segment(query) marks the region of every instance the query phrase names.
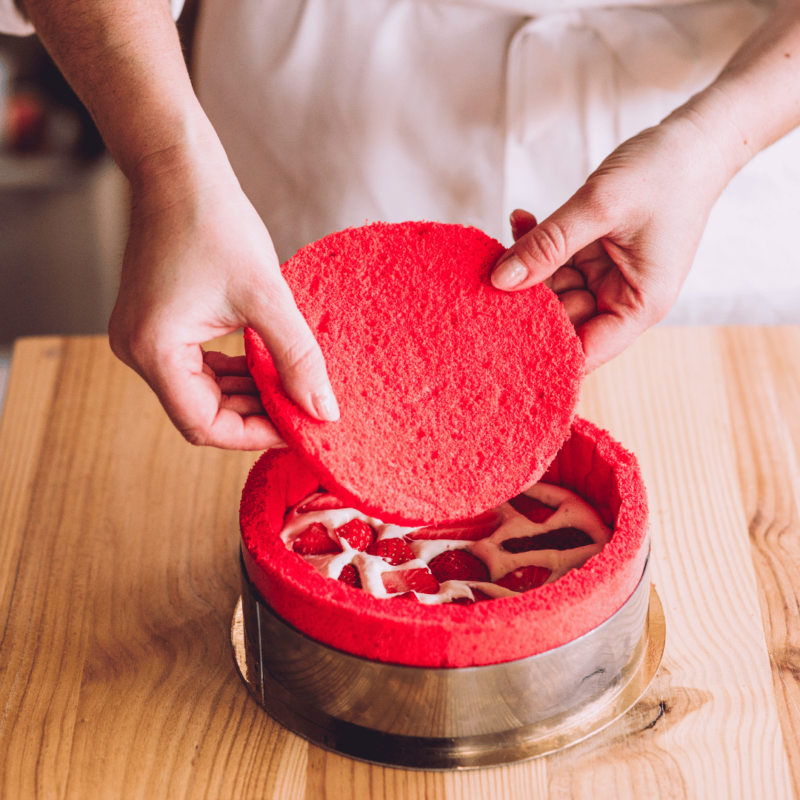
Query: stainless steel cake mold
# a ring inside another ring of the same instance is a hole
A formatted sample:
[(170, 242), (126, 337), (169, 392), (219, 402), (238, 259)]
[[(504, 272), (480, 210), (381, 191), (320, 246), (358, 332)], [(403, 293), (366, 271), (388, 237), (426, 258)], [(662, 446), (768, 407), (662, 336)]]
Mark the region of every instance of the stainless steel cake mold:
[(324, 748), (359, 760), (405, 768), (431, 770), (468, 769), (509, 763), (544, 755), (581, 741), (616, 720), (641, 698), (658, 670), (665, 643), (665, 622), (660, 600), (649, 582), (649, 558), (640, 582), (624, 605), (601, 625), (577, 639), (540, 654), (501, 664), (461, 668), (429, 668), (392, 665), (350, 655), (310, 639), (277, 616), (261, 597), (242, 566), (242, 595), (234, 614), (231, 636), (237, 667), (252, 696), (271, 716), (295, 733)]

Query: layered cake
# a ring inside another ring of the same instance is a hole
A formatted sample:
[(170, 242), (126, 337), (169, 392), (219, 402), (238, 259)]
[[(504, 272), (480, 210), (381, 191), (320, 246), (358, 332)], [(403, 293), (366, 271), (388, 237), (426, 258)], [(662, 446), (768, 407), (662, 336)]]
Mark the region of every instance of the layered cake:
[(634, 457), (593, 424), (574, 417), (583, 370), (582, 347), (557, 297), (543, 286), (512, 294), (495, 291), (488, 277), (503, 246), (473, 228), (429, 223), (375, 224), (335, 234), (302, 249), (282, 271), (324, 354), (342, 415), (338, 423), (322, 423), (308, 416), (285, 394), (266, 348), (255, 330), (245, 331), (248, 363), (268, 413), (290, 448), (267, 452), (252, 469), (243, 493), (240, 515), (246, 573), (258, 596), (281, 619), (311, 639), (345, 653), (383, 663), (421, 667), (470, 667), (510, 662), (552, 650), (594, 629), (620, 609), (641, 581), (646, 558), (646, 494)]
[[(595, 511), (603, 528), (580, 523), (593, 542), (585, 548), (598, 551), (579, 567), (554, 580), (525, 591), (497, 592), (481, 581), (480, 592), (501, 595), (489, 602), (462, 604), (425, 602), (425, 588), (397, 586), (399, 594), (414, 590), (416, 602), (377, 596), (320, 572), (292, 547), (300, 532), (290, 526), (308, 496), (325, 490), (296, 454), (287, 450), (269, 451), (254, 465), (244, 490), (240, 515), (247, 574), (266, 602), (280, 617), (313, 639), (350, 654), (394, 664), (435, 667), (460, 667), (501, 663), (545, 652), (587, 633), (614, 614), (631, 595), (641, 579), (647, 554), (646, 541), (647, 515), (645, 491), (634, 457), (604, 432), (585, 420), (576, 419), (569, 437), (543, 477), (542, 483), (568, 490)], [(569, 551), (528, 551), (543, 564)], [(563, 528), (558, 519), (554, 513), (549, 519)], [(511, 501), (525, 507), (519, 496)]]

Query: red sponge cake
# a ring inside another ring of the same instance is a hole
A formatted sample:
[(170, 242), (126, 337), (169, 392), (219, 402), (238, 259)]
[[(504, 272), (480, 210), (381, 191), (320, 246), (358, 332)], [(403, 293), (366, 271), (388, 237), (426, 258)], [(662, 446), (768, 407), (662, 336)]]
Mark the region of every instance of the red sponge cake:
[(488, 274), (504, 247), (475, 228), (424, 222), (377, 224), (339, 232), (301, 249), (283, 268), (284, 275), (324, 354), (342, 415), (338, 423), (318, 423), (295, 405), (285, 394), (266, 348), (256, 332), (246, 330), (247, 361), (270, 417), (299, 458), (281, 456), (295, 475), (302, 466), (326, 489), (358, 508), (390, 522), (413, 524), (448, 521), (474, 516), (511, 498), (541, 476), (569, 432), (584, 372), (582, 347), (557, 297), (543, 285), (520, 293), (502, 293), (491, 286)]
[(312, 639), (354, 655), (390, 663), (426, 667), (465, 667), (505, 662), (545, 652), (585, 634), (609, 618), (629, 598), (641, 578), (646, 558), (647, 505), (644, 486), (634, 457), (603, 431), (578, 418), (567, 440), (542, 479), (577, 493), (595, 507), (614, 535), (600, 553), (556, 582), (517, 595), (471, 605), (423, 605), (413, 602), (380, 599), (340, 581), (325, 578), (295, 552), (288, 549), (280, 537), (286, 510), (319, 488), (319, 480), (306, 468), (304, 459), (286, 449), (268, 452), (253, 467), (243, 493), (240, 515), (246, 570), (261, 595), (278, 615)]

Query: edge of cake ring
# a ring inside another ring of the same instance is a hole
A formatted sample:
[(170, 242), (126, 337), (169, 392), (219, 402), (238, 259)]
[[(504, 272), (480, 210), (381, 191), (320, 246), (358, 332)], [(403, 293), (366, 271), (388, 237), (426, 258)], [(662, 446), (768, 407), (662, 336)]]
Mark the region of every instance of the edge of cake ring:
[(514, 661), (478, 667), (440, 668), (402, 666), (373, 661), (336, 650), (307, 637), (276, 615), (261, 597), (242, 566), (242, 595), (234, 614), (231, 635), (237, 669), (255, 700), (276, 720), (295, 733), (324, 748), (359, 760), (410, 769), (469, 769), (515, 762), (544, 755), (582, 741), (620, 717), (642, 697), (659, 668), (665, 644), (665, 622), (660, 600), (649, 582), (649, 554), (641, 578), (633, 593), (617, 612), (588, 633), (549, 651)]

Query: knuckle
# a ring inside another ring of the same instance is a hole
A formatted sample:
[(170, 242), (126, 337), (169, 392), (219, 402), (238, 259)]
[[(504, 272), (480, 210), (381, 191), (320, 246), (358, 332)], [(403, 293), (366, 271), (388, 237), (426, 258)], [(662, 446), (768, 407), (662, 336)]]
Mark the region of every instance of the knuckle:
[(154, 336), (152, 327), (145, 324), (126, 325), (113, 316), (108, 325), (109, 342), (111, 349), (115, 356), (132, 368), (137, 369), (141, 367), (152, 347)]
[(208, 443), (208, 432), (201, 427), (189, 425), (182, 426), (177, 426), (180, 433), (189, 444), (199, 447), (204, 446)]
[(633, 211), (631, 204), (636, 196), (627, 183), (622, 184), (601, 178), (596, 180), (590, 180), (582, 187), (578, 194), (589, 216), (603, 227), (610, 227), (622, 217), (627, 216)]
[(278, 369), (285, 373), (299, 374), (313, 371), (324, 365), (324, 359), (317, 343), (310, 337), (305, 337), (291, 343), (280, 352), (276, 357)]
[(120, 360), (126, 363), (130, 363), (130, 354), (127, 345), (127, 341), (121, 329), (118, 316), (113, 312), (108, 325), (108, 330), (109, 344), (113, 354)]
[(538, 226), (531, 231), (526, 245), (527, 255), (539, 263), (543, 262), (554, 268), (560, 266), (566, 258), (567, 236), (561, 225), (555, 222), (549, 222)]

